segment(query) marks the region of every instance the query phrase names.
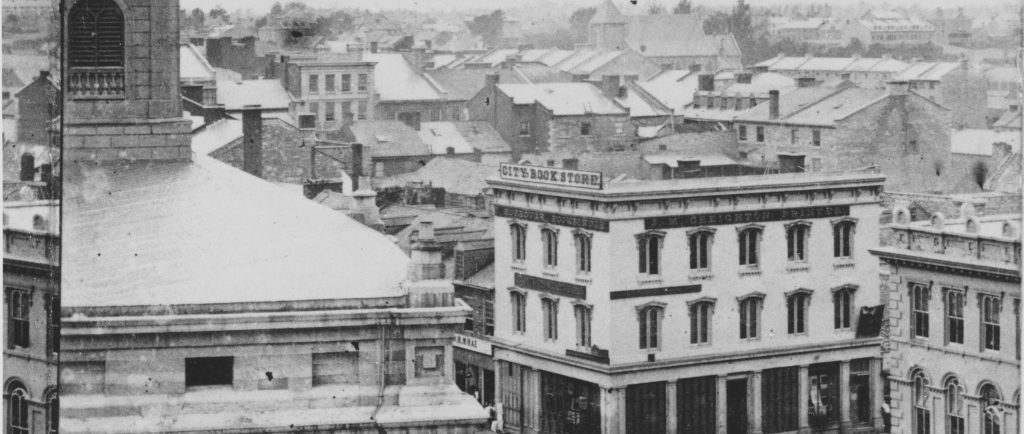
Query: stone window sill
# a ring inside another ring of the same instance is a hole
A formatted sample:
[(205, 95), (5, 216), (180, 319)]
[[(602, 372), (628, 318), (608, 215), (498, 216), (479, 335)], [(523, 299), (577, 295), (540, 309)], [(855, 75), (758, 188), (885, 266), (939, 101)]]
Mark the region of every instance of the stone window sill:
[(546, 267), (542, 272), (542, 275), (546, 277), (553, 278), (557, 278), (559, 275), (557, 269), (551, 268)]
[(833, 263), (833, 268), (837, 270), (840, 269), (851, 268), (855, 268), (855, 263), (852, 258), (837, 258), (835, 263)]
[(786, 271), (790, 273), (801, 272), (805, 272), (809, 271), (809, 264), (802, 262), (793, 262), (786, 265)]
[(581, 283), (587, 284), (592, 282), (593, 278), (588, 274), (581, 273), (576, 276), (575, 279), (576, 282)]
[(738, 273), (740, 277), (753, 276), (757, 276), (761, 275), (762, 271), (759, 267), (742, 267)]
[(643, 285), (653, 285), (662, 283), (662, 277), (659, 275), (638, 275), (637, 280), (638, 284)]
[(525, 271), (526, 269), (525, 263), (521, 261), (513, 261), (510, 267), (511, 269), (519, 271)]
[(691, 281), (704, 281), (713, 279), (714, 275), (710, 270), (696, 270), (690, 272), (689, 279)]

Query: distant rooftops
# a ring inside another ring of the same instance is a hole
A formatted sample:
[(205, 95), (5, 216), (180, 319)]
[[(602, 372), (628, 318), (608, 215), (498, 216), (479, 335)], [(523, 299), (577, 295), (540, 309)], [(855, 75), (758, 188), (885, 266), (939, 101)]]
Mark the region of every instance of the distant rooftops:
[(884, 57), (880, 58), (844, 57), (815, 57), (811, 56), (789, 57), (780, 54), (779, 56), (755, 64), (753, 68), (763, 68), (769, 71), (820, 71), (865, 73), (869, 72), (888, 73), (896, 73), (906, 70), (910, 65), (901, 61)]
[(512, 98), (514, 104), (530, 104), (537, 103), (549, 110), (556, 116), (569, 115), (600, 114), (627, 114), (627, 110), (606, 97), (598, 88), (588, 83), (544, 83), (531, 85), (519, 84), (498, 84), (499, 90)]

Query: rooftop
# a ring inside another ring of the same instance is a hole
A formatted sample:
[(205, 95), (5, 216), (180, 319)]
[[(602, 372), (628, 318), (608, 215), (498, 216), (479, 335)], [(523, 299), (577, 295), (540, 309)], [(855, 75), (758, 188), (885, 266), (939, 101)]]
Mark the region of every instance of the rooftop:
[(420, 73), (414, 69), (400, 53), (367, 53), (362, 56), (367, 60), (377, 62), (374, 70), (375, 90), (379, 93), (381, 102), (396, 101), (441, 100), (441, 93)]
[(159, 164), (72, 164), (65, 169), (67, 179), (63, 202), (66, 233), (63, 258), (64, 284), (63, 305), (67, 307), (154, 305), (224, 304), (390, 297), (403, 294), (400, 285), (405, 278), (407, 257), (382, 235), (345, 216), (207, 157), (196, 156), (193, 163)]
[(571, 115), (598, 114), (627, 114), (627, 110), (608, 98), (594, 85), (587, 83), (543, 83), (530, 85), (524, 84), (499, 84), (498, 88), (504, 93), (513, 99), (514, 104), (531, 104), (535, 102), (552, 111), (555, 116)]
[(391, 157), (422, 156), (431, 155), (431, 149), (413, 128), (400, 121), (392, 120), (376, 120), (372, 121), (358, 121), (348, 127), (355, 141), (369, 147), (369, 154), (374, 157)]
[(214, 69), (196, 47), (191, 44), (181, 44), (179, 52), (180, 57), (179, 72), (179, 79), (184, 83), (191, 83), (210, 82), (215, 81), (216, 77)]
[(951, 130), (951, 148), (953, 153), (958, 154), (993, 156), (993, 144), (998, 143), (1005, 143), (1011, 145), (1011, 152), (1020, 152), (1021, 148), (1021, 135), (1019, 131), (998, 131), (986, 129), (964, 129), (962, 130)]
[(271, 79), (232, 81), (218, 80), (216, 85), (217, 89), (217, 104), (223, 104), (228, 111), (241, 110), (243, 106), (259, 104), (263, 110), (275, 110), (288, 109), (292, 99), (289, 94), (284, 88), (279, 80)]
[(415, 182), (432, 185), (437, 188), (444, 188), (447, 192), (461, 195), (472, 196), (481, 194), (488, 188), (486, 179), (499, 171), (497, 166), (474, 162), (456, 158), (437, 157), (431, 160), (424, 166), (414, 172), (406, 173), (384, 178), (373, 179), (374, 188), (383, 188), (406, 185)]

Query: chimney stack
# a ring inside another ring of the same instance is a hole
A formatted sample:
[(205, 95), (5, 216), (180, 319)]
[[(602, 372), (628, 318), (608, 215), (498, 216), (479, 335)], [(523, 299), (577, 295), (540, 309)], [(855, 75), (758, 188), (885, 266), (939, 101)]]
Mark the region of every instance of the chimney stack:
[(814, 77), (804, 76), (796, 78), (797, 87), (802, 88), (807, 87), (811, 87), (815, 85), (816, 81)]
[(578, 165), (579, 159), (575, 158), (562, 159), (562, 168), (569, 170), (578, 170)]
[(689, 71), (692, 72), (700, 72), (702, 69), (702, 65), (696, 63), (694, 64), (689, 65)]
[(418, 234), (411, 246), (409, 267), (407, 276), (409, 281), (414, 282), (425, 280), (444, 279), (444, 265), (442, 261), (442, 246), (435, 239), (433, 222), (426, 219), (421, 219), (418, 228)]
[(698, 77), (698, 81), (699, 85), (698, 90), (701, 91), (714, 91), (714, 74), (700, 74)]
[(485, 83), (486, 87), (491, 87), (495, 86), (499, 83), (500, 79), (500, 75), (497, 73), (489, 73), (485, 75)]
[(29, 153), (24, 153), (21, 158), (20, 173), (19, 181), (33, 181), (35, 177), (35, 160), (33, 155)]
[(909, 81), (899, 80), (901, 81), (889, 81), (889, 93), (894, 96), (905, 95), (909, 92)]
[(736, 83), (743, 84), (751, 84), (752, 80), (753, 73), (748, 71), (741, 72), (737, 72), (735, 75), (736, 79)]
[(245, 105), (242, 109), (243, 149), (243, 170), (257, 177), (262, 177), (263, 162), (262, 151), (262, 111), (260, 105)]
[(353, 184), (352, 189), (354, 191), (359, 189), (359, 178), (363, 176), (363, 145), (359, 143), (353, 143), (351, 146), (351, 163), (349, 167), (349, 174), (352, 179)]
[(370, 49), (370, 53), (377, 53), (378, 51), (378, 41), (372, 41), (369, 43)]
[(605, 96), (610, 99), (614, 99), (618, 97), (619, 90), (620, 84), (620, 77), (617, 75), (603, 75), (601, 81), (601, 89)]
[(779, 119), (779, 90), (769, 90), (769, 119), (774, 120)]

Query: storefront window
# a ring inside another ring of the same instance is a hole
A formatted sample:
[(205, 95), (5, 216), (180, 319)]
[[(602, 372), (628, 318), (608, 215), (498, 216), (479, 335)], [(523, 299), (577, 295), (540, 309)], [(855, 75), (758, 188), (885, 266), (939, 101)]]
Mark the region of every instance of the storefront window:
[(870, 359), (858, 359), (850, 362), (850, 391), (849, 395), (850, 403), (850, 413), (851, 421), (855, 424), (869, 424), (871, 420), (872, 407), (870, 389), (871, 389), (870, 378)]
[(839, 414), (839, 386), (838, 381), (839, 367), (838, 363), (828, 363), (830, 364), (811, 365), (809, 369), (809, 387), (808, 400), (809, 421), (812, 426), (821, 427), (837, 423)]
[(541, 379), (542, 400), (540, 410), (541, 432), (555, 434), (587, 434), (601, 431), (599, 388), (594, 384), (546, 372), (541, 372)]

